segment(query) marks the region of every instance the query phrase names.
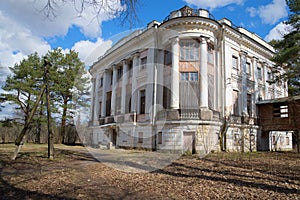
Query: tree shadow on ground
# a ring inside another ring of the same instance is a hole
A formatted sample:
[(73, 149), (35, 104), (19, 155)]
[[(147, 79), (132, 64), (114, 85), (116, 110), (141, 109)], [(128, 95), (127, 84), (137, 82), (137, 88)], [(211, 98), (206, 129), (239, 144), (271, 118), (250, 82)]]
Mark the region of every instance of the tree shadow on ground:
[[(299, 194), (300, 192), (299, 190), (293, 188), (293, 189), (276, 185), (267, 184), (262, 181), (258, 183), (250, 180), (245, 180), (245, 176), (241, 175), (236, 176), (236, 173), (234, 173), (230, 170), (225, 170), (221, 167), (220, 170), (215, 170), (204, 168), (191, 166), (180, 163), (173, 162), (169, 167), (151, 172), (154, 173), (163, 174), (172, 176), (176, 177), (189, 178), (194, 178), (212, 181), (224, 182), (225, 183), (233, 184), (237, 186), (249, 187), (250, 188), (255, 188), (272, 191), (287, 194)], [(207, 172), (212, 175), (206, 175), (202, 172)], [(264, 179), (261, 177), (255, 177), (257, 178)], [(228, 175), (234, 176), (230, 178)], [(225, 175), (220, 177), (220, 174)], [(183, 173), (187, 171), (189, 173)], [(228, 177), (223, 177), (226, 175)]]

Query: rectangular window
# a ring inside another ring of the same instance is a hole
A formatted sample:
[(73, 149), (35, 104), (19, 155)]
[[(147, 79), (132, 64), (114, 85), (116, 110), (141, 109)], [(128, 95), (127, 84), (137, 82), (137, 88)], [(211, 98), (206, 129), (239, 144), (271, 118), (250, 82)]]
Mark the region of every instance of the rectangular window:
[(251, 94), (247, 94), (247, 112), (250, 117), (251, 117), (252, 113), (252, 95)]
[(212, 46), (208, 46), (208, 63), (213, 64), (214, 61), (213, 56), (213, 50)]
[(143, 132), (138, 132), (138, 143), (143, 143)]
[(262, 71), (261, 67), (257, 67), (257, 78), (260, 80), (262, 80)]
[(187, 72), (183, 72), (179, 73), (181, 74), (181, 79), (180, 77), (181, 81), (188, 81), (189, 79), (189, 73)]
[(110, 83), (112, 86), (113, 80), (113, 72), (111, 72), (110, 75)]
[(249, 62), (247, 62), (246, 65), (246, 70), (247, 76), (250, 76), (251, 74), (251, 67)]
[(103, 87), (103, 77), (101, 77), (100, 80), (100, 87)]
[(145, 90), (141, 90), (140, 93), (140, 114), (145, 114)]
[(99, 105), (99, 118), (101, 118), (102, 108), (102, 102), (100, 100)]
[(239, 70), (238, 69), (238, 57), (234, 56), (232, 56), (232, 65), (233, 69)]
[(157, 139), (158, 143), (158, 144), (162, 144), (162, 132), (158, 132), (158, 136), (157, 134), (158, 140)]
[(147, 57), (143, 57), (142, 59), (141, 57), (141, 69), (145, 69), (146, 67), (147, 61)]
[(128, 66), (129, 78), (132, 77), (133, 69), (133, 63), (134, 62), (130, 61)]
[(181, 72), (180, 75), (180, 80), (183, 81), (198, 81), (198, 72)]
[(165, 65), (169, 65), (172, 64), (172, 53), (169, 51), (165, 51), (164, 56), (164, 63)]
[(120, 80), (123, 74), (122, 68), (119, 68), (117, 71), (117, 80)]
[(190, 72), (189, 75), (190, 75), (189, 80), (192, 81), (198, 81), (198, 72)]
[(199, 42), (195, 40), (184, 40), (180, 41), (180, 60), (190, 61), (194, 61), (199, 60)]

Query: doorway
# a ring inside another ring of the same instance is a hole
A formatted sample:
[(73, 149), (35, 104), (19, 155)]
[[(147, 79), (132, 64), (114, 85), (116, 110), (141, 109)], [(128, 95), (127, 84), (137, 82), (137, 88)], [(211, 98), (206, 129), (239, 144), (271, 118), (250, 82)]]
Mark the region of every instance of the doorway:
[(195, 132), (188, 131), (188, 132), (186, 131), (184, 132), (183, 133), (183, 152), (185, 153), (189, 152), (193, 154), (196, 152), (195, 143)]

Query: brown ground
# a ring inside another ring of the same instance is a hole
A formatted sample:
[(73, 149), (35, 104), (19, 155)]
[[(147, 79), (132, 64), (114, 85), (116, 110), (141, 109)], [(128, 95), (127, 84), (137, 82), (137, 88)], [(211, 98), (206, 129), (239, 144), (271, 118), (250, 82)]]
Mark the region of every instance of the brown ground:
[(10, 158), (14, 145), (2, 144), (0, 148), (0, 199), (300, 199), (300, 155), (292, 152), (280, 152), (238, 153), (213, 153), (201, 159), (194, 157), (182, 157), (163, 169), (148, 173), (132, 173), (124, 172), (111, 168), (96, 160), (82, 147), (71, 147), (60, 145), (55, 146), (55, 159), (51, 161), (47, 160), (46, 145), (25, 145), (17, 160), (11, 162)]

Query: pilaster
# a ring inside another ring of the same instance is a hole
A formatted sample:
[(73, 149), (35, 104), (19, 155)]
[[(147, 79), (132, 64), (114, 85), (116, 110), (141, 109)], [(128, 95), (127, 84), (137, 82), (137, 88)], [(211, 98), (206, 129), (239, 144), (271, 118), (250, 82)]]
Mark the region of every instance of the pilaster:
[(126, 61), (127, 60), (123, 60), (123, 70), (122, 83), (122, 87), (121, 104), (121, 114), (125, 114), (126, 106), (126, 96), (127, 90), (126, 92), (127, 87), (126, 87), (128, 80), (128, 65)]

